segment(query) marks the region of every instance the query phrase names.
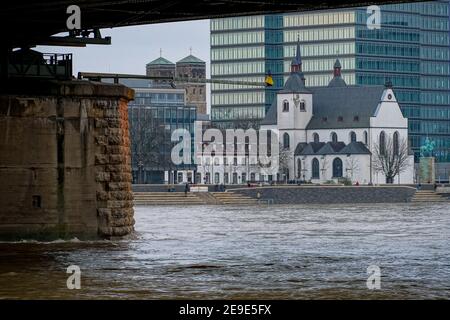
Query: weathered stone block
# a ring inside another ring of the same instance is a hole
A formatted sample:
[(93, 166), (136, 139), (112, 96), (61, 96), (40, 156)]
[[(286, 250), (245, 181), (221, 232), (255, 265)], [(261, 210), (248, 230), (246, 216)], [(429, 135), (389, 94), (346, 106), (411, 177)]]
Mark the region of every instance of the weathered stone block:
[(96, 182), (105, 182), (110, 181), (111, 177), (110, 178), (110, 173), (106, 172), (98, 172), (96, 175)]
[(94, 123), (95, 128), (107, 128), (108, 126), (108, 121), (107, 121), (104, 119), (95, 119), (95, 125)]
[(109, 163), (109, 156), (104, 154), (96, 154), (95, 157), (95, 164), (98, 165), (104, 165)]
[(111, 173), (110, 176), (110, 181), (113, 182), (131, 182), (132, 180), (132, 175), (129, 173)]
[(122, 155), (119, 154), (109, 155), (109, 160), (110, 164), (123, 164), (126, 160), (126, 158)]

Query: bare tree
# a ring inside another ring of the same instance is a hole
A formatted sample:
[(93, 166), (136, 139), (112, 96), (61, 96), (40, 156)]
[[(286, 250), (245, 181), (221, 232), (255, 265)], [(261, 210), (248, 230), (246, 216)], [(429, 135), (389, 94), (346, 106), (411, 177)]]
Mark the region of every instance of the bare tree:
[(172, 169), (173, 167), (170, 157), (170, 150), (171, 146), (170, 137), (167, 132), (163, 123), (152, 116), (152, 112), (148, 109), (140, 108), (132, 119), (130, 126), (132, 161), (133, 167), (138, 167), (138, 183), (142, 183), (142, 170), (145, 168), (150, 168), (154, 170), (163, 170)]
[(346, 161), (346, 167), (347, 175), (348, 177), (348, 172), (350, 172), (350, 176), (349, 177), (352, 182), (354, 174), (359, 172), (359, 164), (357, 160), (353, 157), (348, 157)]
[(373, 148), (373, 167), (376, 172), (381, 172), (385, 175), (386, 179), (386, 183), (393, 183), (395, 177), (400, 173), (406, 170), (408, 167), (409, 148), (406, 140), (399, 138), (396, 142), (391, 136), (387, 135), (386, 136), (384, 145), (380, 145), (380, 143), (374, 143)]
[(328, 164), (328, 158), (327, 160), (326, 156), (323, 156), (321, 163), (320, 172), (321, 170), (321, 175), (322, 179), (326, 180), (325, 175), (326, 170), (327, 172)]
[[(292, 159), (292, 155), (291, 151), (287, 148), (286, 148), (281, 144), (280, 143), (279, 150), (279, 157), (278, 161), (279, 173), (281, 174), (285, 174), (287, 173), (289, 168), (289, 164), (290, 164)], [(285, 180), (289, 178), (289, 176), (287, 176)]]

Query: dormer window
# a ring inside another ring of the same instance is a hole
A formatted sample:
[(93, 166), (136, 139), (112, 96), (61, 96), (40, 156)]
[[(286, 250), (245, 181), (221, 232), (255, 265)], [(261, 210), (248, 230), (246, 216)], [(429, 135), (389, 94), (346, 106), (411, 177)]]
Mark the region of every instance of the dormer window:
[(283, 112), (289, 112), (289, 102), (286, 100), (284, 100), (283, 103)]
[(338, 117), (338, 122), (343, 122), (343, 117), (341, 116)]
[(322, 122), (327, 122), (327, 117), (322, 117)]
[(301, 101), (300, 102), (300, 106), (299, 104), (300, 110), (300, 111), (304, 111), (302, 112), (306, 111), (306, 104), (304, 100), (303, 100)]
[(354, 116), (354, 120), (353, 118), (354, 122), (359, 122), (359, 116)]

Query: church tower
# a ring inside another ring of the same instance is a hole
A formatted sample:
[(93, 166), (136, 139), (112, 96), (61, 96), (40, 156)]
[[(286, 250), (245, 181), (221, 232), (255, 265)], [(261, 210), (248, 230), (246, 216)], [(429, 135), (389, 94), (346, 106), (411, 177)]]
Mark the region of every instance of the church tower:
[(302, 68), (302, 62), (299, 39), (298, 41), (295, 55), (291, 63), (291, 73), (284, 86), (277, 94), (277, 118), (278, 128), (281, 130), (304, 130), (312, 117), (312, 92), (305, 87), (305, 79)]

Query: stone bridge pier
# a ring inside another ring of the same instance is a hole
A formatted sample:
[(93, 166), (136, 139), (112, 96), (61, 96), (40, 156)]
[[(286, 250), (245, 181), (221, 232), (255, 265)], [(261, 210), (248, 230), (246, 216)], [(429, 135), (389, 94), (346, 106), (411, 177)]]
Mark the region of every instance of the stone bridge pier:
[(134, 96), (134, 91), (121, 85), (81, 81), (43, 81), (23, 79), (9, 82), (0, 89), (0, 239), (49, 239), (77, 237), (81, 239), (109, 238), (125, 236), (133, 232), (134, 228), (130, 141), (128, 126), (128, 103)]

